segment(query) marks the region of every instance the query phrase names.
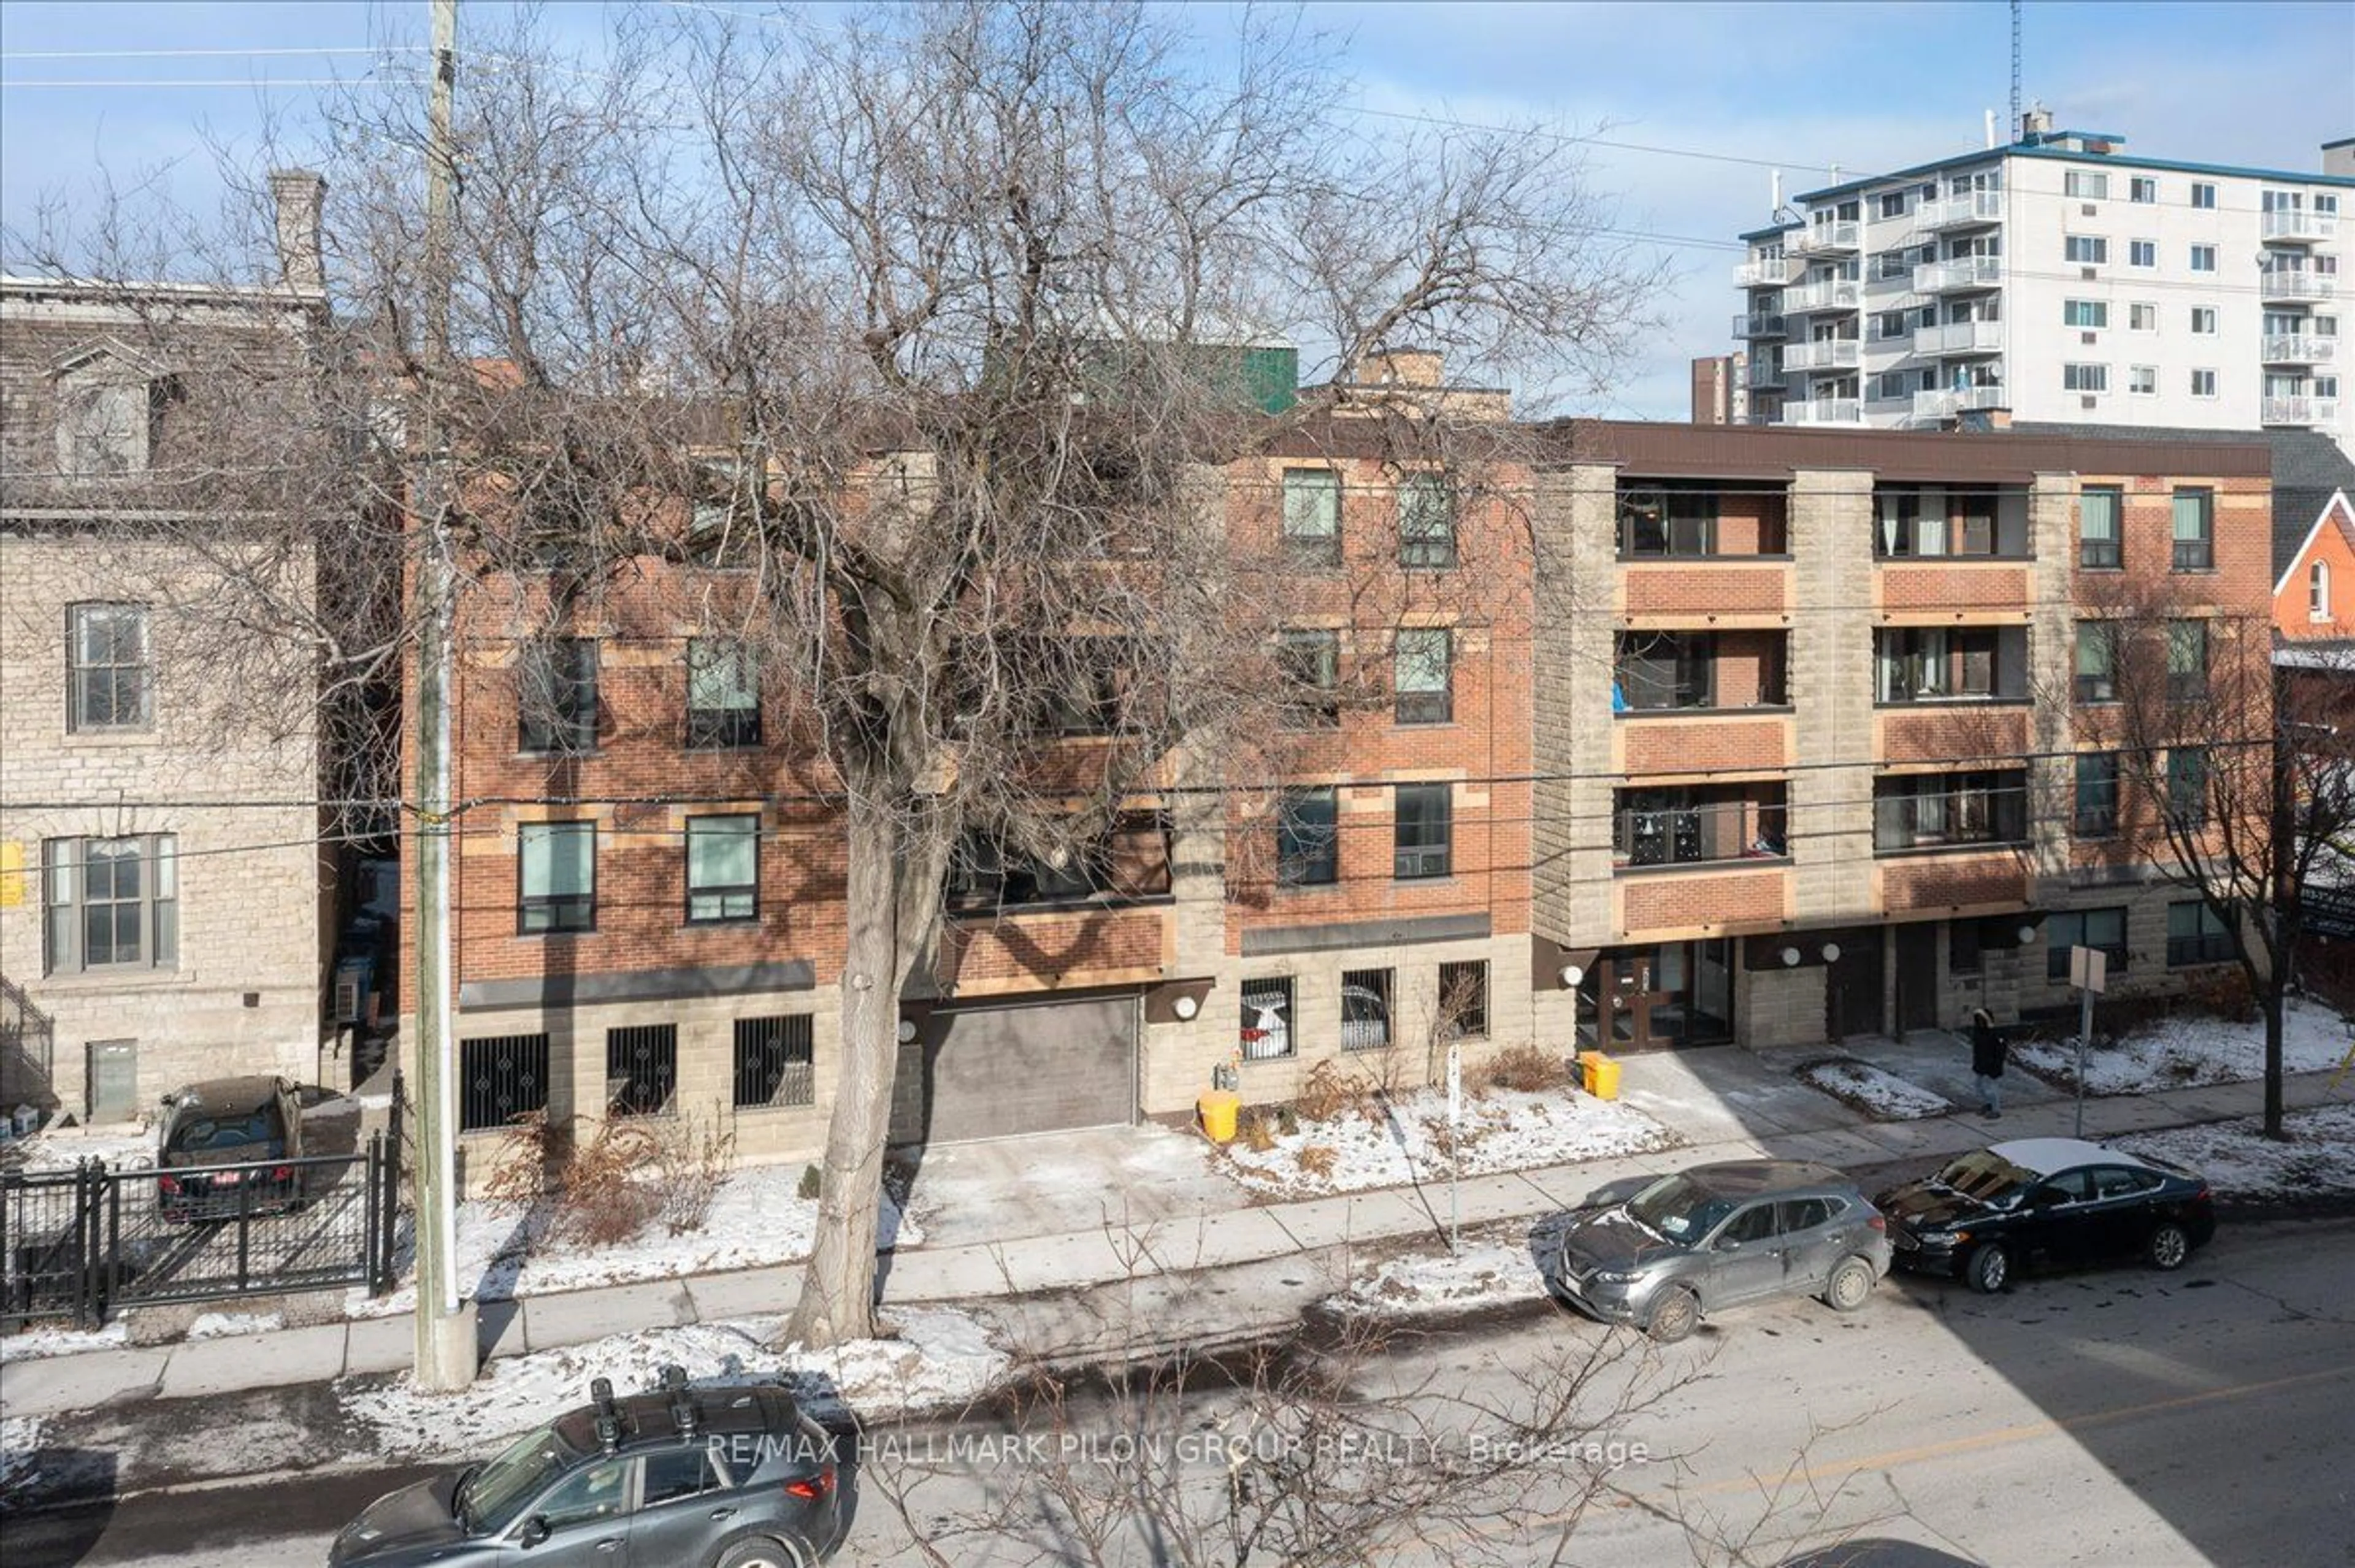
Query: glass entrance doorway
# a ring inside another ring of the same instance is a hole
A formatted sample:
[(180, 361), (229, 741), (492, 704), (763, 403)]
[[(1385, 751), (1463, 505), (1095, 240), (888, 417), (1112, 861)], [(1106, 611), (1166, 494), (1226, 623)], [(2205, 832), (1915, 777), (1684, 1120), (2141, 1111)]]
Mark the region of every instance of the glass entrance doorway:
[(1728, 1043), (1733, 1037), (1733, 942), (1722, 939), (1604, 951), (1581, 983), (1578, 1032), (1580, 1048), (1619, 1051)]

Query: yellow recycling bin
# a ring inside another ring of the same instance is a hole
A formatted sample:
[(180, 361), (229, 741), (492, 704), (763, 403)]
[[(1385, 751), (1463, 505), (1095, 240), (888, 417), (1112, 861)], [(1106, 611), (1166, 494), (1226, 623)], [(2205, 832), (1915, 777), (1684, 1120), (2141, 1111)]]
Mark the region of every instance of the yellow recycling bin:
[(1230, 1091), (1215, 1090), (1205, 1092), (1198, 1097), (1198, 1113), (1205, 1136), (1215, 1144), (1225, 1145), (1235, 1137), (1240, 1104), (1240, 1094)]
[(1618, 1099), (1620, 1089), (1621, 1063), (1599, 1051), (1581, 1052), (1579, 1060), (1583, 1070), (1587, 1092), (1596, 1098), (1608, 1101)]

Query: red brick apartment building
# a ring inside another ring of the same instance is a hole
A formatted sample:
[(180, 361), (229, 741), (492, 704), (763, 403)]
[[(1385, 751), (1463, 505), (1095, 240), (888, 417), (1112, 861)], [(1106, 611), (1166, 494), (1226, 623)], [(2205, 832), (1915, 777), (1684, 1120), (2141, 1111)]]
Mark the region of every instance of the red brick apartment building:
[[(1476, 486), (1396, 464), (1336, 418), (1226, 469), (1225, 522), (1239, 544), (1290, 558), (1279, 665), (1299, 686), (1293, 721), (1262, 757), (1207, 760), (1217, 786), (1137, 799), (1092, 880), (997, 861), (961, 863), (933, 974), (902, 999), (899, 1136), (948, 1141), (1181, 1115), (1230, 1063), (1248, 1101), (1287, 1099), (1325, 1061), (1423, 1081), (1449, 1037), (1503, 1045), (1790, 1043), (1955, 1021), (1982, 1003), (2007, 1016), (2063, 999), (2050, 957), (2075, 940), (2112, 948), (2126, 985), (2167, 984), (2170, 894), (2102, 841), (2075, 836), (2102, 777), (2075, 760), (2099, 735), (2071, 699), (2082, 583), (2099, 573), (2161, 575), (2222, 611), (2264, 606), (2269, 587), (2264, 449), (2035, 437), (1584, 423), (1520, 431), (1535, 460), (1490, 464)], [(845, 866), (818, 773), (785, 728), (783, 694), (750, 689), (714, 647), (617, 590), (567, 643), (522, 654), (489, 606), (469, 613), (456, 718), (460, 801), (596, 803), (474, 805), (458, 832), (457, 1018), (464, 1125), (481, 1134), (515, 1114), (690, 1113), (727, 1123), (748, 1157), (801, 1158), (822, 1144), (837, 1063)], [(556, 697), (534, 720), (524, 688)]]

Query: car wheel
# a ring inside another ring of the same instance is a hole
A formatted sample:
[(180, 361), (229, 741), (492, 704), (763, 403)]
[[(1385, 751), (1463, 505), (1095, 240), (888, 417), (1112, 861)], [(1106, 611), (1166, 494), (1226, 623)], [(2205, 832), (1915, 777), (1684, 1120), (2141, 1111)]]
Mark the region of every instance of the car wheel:
[(1861, 1257), (1849, 1256), (1835, 1266), (1828, 1277), (1822, 1299), (1836, 1311), (1849, 1313), (1861, 1308), (1869, 1299), (1877, 1282), (1872, 1265)]
[(1688, 1287), (1673, 1286), (1666, 1289), (1652, 1307), (1646, 1325), (1647, 1333), (1657, 1343), (1673, 1343), (1688, 1338), (1696, 1328), (1700, 1316), (1698, 1299)]
[(756, 1537), (733, 1543), (714, 1560), (714, 1568), (805, 1568), (812, 1560), (811, 1553), (794, 1542), (766, 1537)]
[(2160, 1222), (2150, 1233), (2146, 1249), (2146, 1255), (2152, 1267), (2164, 1272), (2180, 1268), (2188, 1259), (2191, 1249), (2188, 1233), (2179, 1223), (2169, 1221)]
[(1971, 1255), (1966, 1273), (1966, 1281), (1973, 1290), (1985, 1294), (2000, 1292), (2009, 1281), (2009, 1259), (2007, 1250), (1999, 1244), (1991, 1243), (1982, 1247)]

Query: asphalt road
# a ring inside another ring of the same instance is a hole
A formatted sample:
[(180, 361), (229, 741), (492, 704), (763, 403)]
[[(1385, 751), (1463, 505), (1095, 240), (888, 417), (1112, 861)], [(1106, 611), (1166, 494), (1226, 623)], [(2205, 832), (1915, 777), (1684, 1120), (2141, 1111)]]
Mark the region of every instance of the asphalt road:
[[(2179, 1275), (2131, 1269), (2033, 1278), (1992, 1299), (1940, 1283), (1892, 1280), (1861, 1314), (1841, 1318), (1811, 1301), (1740, 1311), (1652, 1362), (1633, 1339), (1541, 1308), (1412, 1339), (1348, 1375), (1358, 1392), (1416, 1391), (1398, 1402), (1433, 1435), (1467, 1440), (1527, 1398), (1540, 1365), (1598, 1346), (1636, 1352), (1599, 1369), (1582, 1392), (1595, 1440), (1646, 1446), (1646, 1460), (1605, 1467), (1605, 1491), (1568, 1523), (1586, 1467), (1569, 1458), (1519, 1475), (1509, 1510), (1479, 1506), (1371, 1554), (1386, 1563), (1497, 1562), (1610, 1565), (1713, 1562), (1883, 1568), (2085, 1564), (2355, 1568), (2355, 1221), (2231, 1226)], [(321, 1563), (327, 1537), (359, 1504), (415, 1471), (331, 1474), (128, 1497), (99, 1508), (14, 1517), (0, 1525), (0, 1557), (12, 1568), (84, 1563), (250, 1568)], [(843, 1563), (909, 1563), (911, 1531), (937, 1539), (997, 1507), (1038, 1518), (1038, 1477), (1021, 1456), (973, 1462), (966, 1452), (927, 1475), (903, 1518), (870, 1481)], [(1236, 1409), (1232, 1392), (1200, 1388), (1156, 1405), (1146, 1431), (1196, 1432)], [(1224, 1471), (1182, 1455), (1168, 1471), (1182, 1515), (1206, 1519), (1222, 1505)], [(958, 1563), (1038, 1561), (1029, 1548), (971, 1536), (945, 1549)], [(1110, 1436), (1116, 1409), (1082, 1398), (1072, 1423), (1089, 1439)], [(977, 1420), (911, 1435), (949, 1444), (1002, 1429)], [(1152, 1561), (1132, 1528), (1107, 1553), (1111, 1561)], [(1643, 1409), (1611, 1415), (1630, 1385), (1650, 1391)]]

